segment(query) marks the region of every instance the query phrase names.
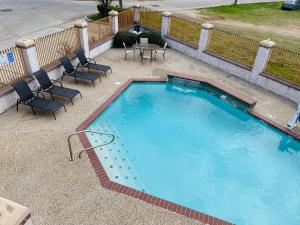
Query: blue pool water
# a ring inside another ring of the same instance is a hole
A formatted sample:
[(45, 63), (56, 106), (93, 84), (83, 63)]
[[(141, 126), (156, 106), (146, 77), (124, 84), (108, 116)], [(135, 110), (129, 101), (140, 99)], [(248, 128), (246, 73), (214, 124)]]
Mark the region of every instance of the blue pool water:
[[(292, 138), (259, 120), (245, 112), (236, 108), (227, 102), (204, 91), (171, 84), (159, 83), (134, 83), (127, 88), (88, 128), (92, 130), (97, 130), (113, 133), (117, 136), (116, 141), (112, 144), (96, 150), (98, 156), (111, 180), (126, 185), (153, 195), (211, 215), (239, 225), (300, 225), (300, 143)], [(87, 134), (93, 146), (99, 144), (104, 138), (95, 135)]]

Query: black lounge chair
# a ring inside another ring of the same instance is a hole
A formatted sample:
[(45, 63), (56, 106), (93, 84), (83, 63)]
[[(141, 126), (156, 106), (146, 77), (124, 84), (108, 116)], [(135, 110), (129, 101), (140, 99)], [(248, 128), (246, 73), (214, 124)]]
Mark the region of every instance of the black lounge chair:
[(61, 85), (60, 86), (54, 85), (47, 74), (45, 70), (41, 69), (38, 71), (33, 73), (33, 74), (36, 78), (38, 81), (40, 85), (40, 91), (42, 91), (50, 94), (53, 100), (54, 100), (53, 94), (54, 95), (64, 97), (69, 99), (73, 106), (73, 102), (72, 99), (79, 94), (81, 98), (83, 98), (82, 97), (81, 93), (77, 90), (64, 87), (63, 87), (62, 83), (57, 80), (54, 81), (57, 82)]
[[(93, 73), (85, 72), (84, 72), (82, 67), (78, 66), (77, 65), (76, 70), (68, 57), (65, 56), (59, 59), (65, 70), (63, 73), (62, 79), (62, 81), (64, 76), (69, 76), (75, 78), (76, 84), (78, 84), (78, 79), (81, 79), (91, 81), (94, 87), (95, 87), (94, 81), (98, 79), (99, 79), (101, 83), (101, 79), (99, 75)], [(82, 71), (78, 71), (81, 67)]]
[(79, 65), (88, 69), (90, 73), (91, 69), (99, 72), (103, 72), (105, 76), (107, 76), (107, 72), (109, 71), (113, 72), (112, 71), (111, 67), (106, 65), (98, 64), (96, 62), (93, 58), (86, 58), (86, 57), (82, 49), (79, 49), (75, 51), (75, 53), (79, 60)]
[(51, 112), (55, 119), (56, 119), (55, 114), (55, 112), (59, 110), (63, 106), (66, 112), (66, 110), (65, 105), (61, 103), (56, 101), (46, 100), (48, 99), (37, 97), (41, 93), (39, 92), (34, 92), (38, 94), (35, 96), (33, 91), (30, 88), (25, 80), (20, 80), (12, 84), (12, 86), (20, 97), (17, 101), (17, 111), (20, 103), (31, 107), (32, 110), (34, 115), (36, 115), (36, 113), (33, 108), (35, 108)]

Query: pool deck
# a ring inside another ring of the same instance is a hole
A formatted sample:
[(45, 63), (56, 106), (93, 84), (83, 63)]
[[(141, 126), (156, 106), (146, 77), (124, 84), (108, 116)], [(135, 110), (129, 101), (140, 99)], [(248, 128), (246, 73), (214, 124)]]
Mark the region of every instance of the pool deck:
[[(74, 99), (74, 106), (66, 101), (67, 112), (59, 111), (55, 121), (50, 114), (43, 112), (38, 112), (38, 116), (34, 116), (29, 108), (21, 105), (18, 113), (15, 107), (0, 115), (1, 128), (0, 133), (1, 137), (0, 172), (1, 181), (0, 186), (0, 195), (30, 208), (34, 224), (51, 225), (55, 224), (68, 225), (82, 224), (86, 225), (94, 224), (202, 224), (201, 222), (193, 220), (164, 209), (126, 195), (115, 192), (102, 187), (87, 156), (73, 162), (68, 161), (69, 157), (67, 143), (67, 136), (75, 131), (75, 129), (123, 84), (130, 78), (158, 78), (163, 77), (171, 71), (212, 79), (245, 95), (257, 101), (254, 111), (284, 126), (296, 108), (295, 104), (278, 96), (223, 72), (208, 65), (195, 60), (173, 50), (167, 50), (166, 61), (160, 59), (151, 63), (147, 62), (142, 66), (139, 61), (134, 61), (129, 58), (126, 62), (123, 57), (123, 50), (117, 49), (112, 49), (97, 57), (97, 62), (110, 65), (113, 70), (113, 74), (108, 74), (108, 78), (103, 78), (100, 84), (98, 80), (94, 89), (90, 83), (81, 82), (77, 86), (71, 78), (64, 81), (65, 86), (80, 89), (84, 99)], [(76, 152), (81, 150), (82, 146), (79, 140), (74, 138), (73, 146)], [(300, 135), (300, 125), (293, 130)], [(117, 86), (116, 82), (121, 82)]]

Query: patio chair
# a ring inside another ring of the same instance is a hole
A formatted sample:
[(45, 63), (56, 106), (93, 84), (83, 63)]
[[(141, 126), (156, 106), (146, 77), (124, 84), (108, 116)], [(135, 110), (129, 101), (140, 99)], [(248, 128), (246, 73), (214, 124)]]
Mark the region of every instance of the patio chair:
[(85, 55), (83, 50), (81, 49), (79, 49), (75, 51), (75, 53), (79, 60), (79, 64), (83, 67), (87, 68), (89, 71), (89, 73), (91, 69), (96, 71), (98, 72), (102, 72), (106, 76), (108, 71), (110, 71), (112, 74), (112, 70), (110, 66), (99, 64), (96, 63), (95, 59), (91, 58), (87, 58)]
[(133, 54), (134, 56), (134, 61), (135, 59), (135, 49), (133, 48), (127, 48), (125, 42), (123, 42), (123, 44), (125, 52), (125, 61), (127, 59), (127, 55), (129, 54)]
[(165, 61), (165, 53), (168, 45), (166, 41), (164, 45), (163, 47), (164, 48), (162, 48), (155, 50), (155, 59), (157, 56), (157, 54), (162, 54), (162, 55)]
[[(19, 107), (19, 104), (27, 105), (27, 106), (31, 107), (33, 114), (36, 115), (36, 113), (34, 109), (35, 108), (51, 112), (54, 117), (55, 121), (56, 120), (55, 113), (57, 111), (62, 107), (64, 107), (65, 111), (66, 111), (65, 105), (61, 103), (56, 101), (48, 100), (44, 98), (40, 98), (39, 96), (40, 92), (34, 92), (32, 91), (25, 80), (19, 80), (11, 85), (15, 90), (19, 96), (20, 97), (17, 101), (17, 111)], [(36, 93), (37, 97), (33, 94)]]
[(140, 38), (140, 45), (148, 45), (148, 38)]
[(152, 62), (152, 50), (146, 49), (141, 49), (141, 56), (142, 64), (143, 64), (145, 59), (149, 59), (151, 64)]
[(52, 81), (47, 74), (45, 70), (41, 69), (33, 74), (36, 78), (40, 85), (39, 90), (50, 94), (53, 100), (54, 100), (54, 96), (52, 95), (60, 96), (66, 98), (68, 98), (71, 102), (73, 106), (73, 98), (79, 94), (81, 98), (83, 98), (82, 97), (81, 93), (77, 90), (69, 88), (63, 87), (62, 83), (60, 81), (56, 80), (53, 82), (57, 82), (61, 85), (60, 86), (54, 85)]
[[(78, 79), (86, 80), (91, 81), (94, 87), (95, 87), (94, 81), (98, 79), (99, 79), (101, 83), (101, 79), (99, 75), (93, 73), (85, 72), (83, 70), (83, 67), (79, 65), (75, 69), (70, 60), (68, 57), (65, 56), (59, 59), (65, 70), (63, 73), (61, 81), (62, 79), (63, 81), (64, 76), (69, 76), (74, 78), (77, 85), (78, 83)], [(78, 69), (81, 69), (82, 71), (78, 71)]]

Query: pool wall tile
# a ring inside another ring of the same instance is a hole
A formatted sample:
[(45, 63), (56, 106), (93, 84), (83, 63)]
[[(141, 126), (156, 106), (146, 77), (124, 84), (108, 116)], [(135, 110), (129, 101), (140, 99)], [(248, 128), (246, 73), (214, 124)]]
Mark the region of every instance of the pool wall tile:
[[(102, 186), (109, 189), (144, 201), (149, 203), (169, 210), (184, 216), (212, 225), (233, 225), (233, 224), (198, 211), (184, 207), (173, 202), (168, 201), (125, 186), (111, 181), (96, 154), (95, 150), (93, 149), (86, 152)], [(168, 75), (169, 80), (171, 77), (181, 84), (186, 85), (187, 83), (185, 79), (191, 80), (188, 84), (192, 87), (204, 89), (209, 85), (231, 95), (241, 101), (246, 103), (250, 106), (254, 107), (256, 101), (230, 88), (226, 87), (211, 79), (192, 76), (173, 72)], [(91, 123), (95, 119), (125, 90), (132, 82), (165, 82), (168, 80), (164, 78), (150, 78), (148, 79), (130, 79), (126, 82), (110, 97), (93, 113), (76, 129), (77, 132), (86, 129)], [(299, 140), (300, 140), (300, 135), (265, 117), (251, 109), (247, 111), (252, 115), (258, 118)], [(87, 137), (83, 132), (78, 135), (84, 148), (88, 148), (92, 147)]]

